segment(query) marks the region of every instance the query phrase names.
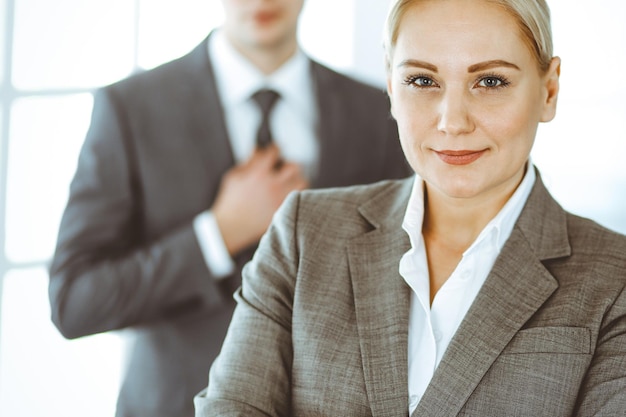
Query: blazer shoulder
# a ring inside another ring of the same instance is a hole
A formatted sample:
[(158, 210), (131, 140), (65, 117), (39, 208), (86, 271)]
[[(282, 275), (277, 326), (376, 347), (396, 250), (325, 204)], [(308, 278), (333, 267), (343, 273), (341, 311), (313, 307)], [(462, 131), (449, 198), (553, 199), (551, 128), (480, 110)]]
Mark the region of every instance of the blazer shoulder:
[[(282, 209), (294, 223), (300, 247), (306, 246), (305, 242), (325, 241), (324, 245), (342, 245), (345, 241), (368, 231), (377, 226), (376, 222), (369, 221), (368, 215), (363, 213), (362, 208), (381, 198), (380, 195), (396, 195), (399, 187), (401, 187), (402, 180), (386, 180), (365, 185), (306, 190), (292, 193), (288, 198)], [(391, 201), (390, 197), (382, 200)]]
[(299, 210), (303, 217), (317, 217), (321, 214), (327, 218), (337, 218), (339, 223), (357, 218), (366, 220), (368, 224), (377, 227), (399, 216), (403, 216), (414, 179), (412, 176), (404, 179), (390, 179), (368, 184), (343, 187), (309, 190), (301, 192)]
[(317, 189), (309, 189), (300, 192), (301, 205), (310, 206), (316, 209), (325, 207), (344, 206), (358, 207), (383, 194), (388, 194), (397, 192), (408, 179), (389, 179), (367, 184)]
[(146, 102), (155, 97), (173, 96), (177, 93), (185, 93), (199, 87), (196, 83), (200, 80), (208, 81), (212, 75), (208, 53), (207, 37), (189, 53), (148, 70), (140, 70), (130, 76), (101, 88), (104, 92), (122, 99), (127, 102), (138, 101)]
[(581, 217), (571, 213), (567, 213), (568, 232), (572, 249), (572, 255), (579, 259), (585, 259), (589, 262), (594, 263), (598, 263), (609, 267), (613, 266), (621, 270), (622, 279), (626, 282), (626, 236), (603, 226), (590, 219)]

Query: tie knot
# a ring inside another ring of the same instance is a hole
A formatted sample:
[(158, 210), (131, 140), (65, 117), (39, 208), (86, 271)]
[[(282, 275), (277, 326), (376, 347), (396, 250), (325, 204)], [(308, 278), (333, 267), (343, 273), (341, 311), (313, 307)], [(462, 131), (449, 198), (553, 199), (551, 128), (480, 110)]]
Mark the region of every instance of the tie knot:
[(262, 89), (255, 93), (252, 97), (258, 105), (263, 113), (264, 117), (268, 117), (267, 116), (273, 107), (280, 95), (275, 91), (267, 89)]

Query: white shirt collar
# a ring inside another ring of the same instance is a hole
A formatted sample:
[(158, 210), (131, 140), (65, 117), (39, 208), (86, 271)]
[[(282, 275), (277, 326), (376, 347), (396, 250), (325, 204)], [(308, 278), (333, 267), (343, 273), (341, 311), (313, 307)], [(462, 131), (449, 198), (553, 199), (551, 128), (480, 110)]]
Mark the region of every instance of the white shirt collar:
[(266, 75), (261, 72), (232, 46), (221, 29), (216, 29), (211, 35), (208, 42), (209, 54), (212, 58), (212, 64), (220, 96), (225, 106), (236, 105), (249, 99), (257, 91), (262, 88), (269, 88), (277, 91), (286, 102), (304, 112), (311, 111), (311, 101), (302, 96), (302, 88), (311, 86), (310, 60), (300, 49), (286, 62), (272, 74)]
[(500, 251), (508, 239), (534, 185), (536, 178), (535, 170), (531, 162), (527, 162), (526, 172), (521, 182), (513, 194), (494, 218), (486, 226), (472, 245), (466, 252), (467, 254), (484, 239), (490, 235), (494, 236), (496, 248)]

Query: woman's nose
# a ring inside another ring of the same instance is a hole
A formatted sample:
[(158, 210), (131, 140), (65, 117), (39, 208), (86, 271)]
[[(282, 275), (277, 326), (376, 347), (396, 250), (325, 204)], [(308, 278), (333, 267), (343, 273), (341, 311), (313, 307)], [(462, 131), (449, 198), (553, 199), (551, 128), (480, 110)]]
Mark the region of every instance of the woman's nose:
[(440, 103), (439, 110), (438, 130), (447, 135), (456, 136), (466, 134), (472, 132), (475, 127), (471, 116), (469, 99), (463, 91), (456, 91), (451, 89), (445, 92)]

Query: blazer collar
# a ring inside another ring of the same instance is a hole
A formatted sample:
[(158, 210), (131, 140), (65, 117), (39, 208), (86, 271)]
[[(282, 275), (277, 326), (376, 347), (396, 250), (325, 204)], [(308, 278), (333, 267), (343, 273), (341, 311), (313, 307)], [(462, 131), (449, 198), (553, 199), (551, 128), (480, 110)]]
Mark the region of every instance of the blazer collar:
[(492, 270), (450, 344), (423, 397), (413, 415), (446, 416), (457, 415), (492, 364), (513, 337), (558, 287), (558, 283), (544, 266), (542, 261), (567, 256), (571, 253), (567, 235), (566, 214), (547, 192), (539, 176), (510, 237), (505, 244)]
[(336, 167), (343, 166), (344, 149), (349, 148), (348, 142), (352, 137), (345, 132), (347, 125), (346, 121), (341, 119), (344, 112), (342, 108), (343, 101), (339, 87), (336, 83), (336, 78), (330, 70), (315, 61), (311, 60), (311, 72), (313, 80), (319, 119), (318, 124), (318, 137), (320, 141), (320, 150), (317, 174), (312, 183), (313, 188), (321, 188), (340, 183), (337, 177), (338, 173)]
[[(371, 158), (369, 169), (373, 172), (382, 172), (387, 158), (381, 157), (387, 152), (384, 140), (374, 140), (366, 145), (363, 141), (363, 135), (372, 139), (375, 132), (364, 131), (362, 118), (366, 117), (367, 111), (357, 97), (369, 97), (363, 94), (361, 83), (322, 65), (311, 59), (311, 69), (318, 113), (317, 135), (320, 146), (319, 162), (316, 175), (312, 183), (312, 188), (321, 188), (342, 185), (353, 185), (355, 168), (362, 166), (363, 162), (359, 156), (370, 155), (380, 152), (381, 158)], [(380, 135), (391, 134), (391, 119), (386, 127), (380, 125)], [(380, 93), (381, 101), (385, 96), (382, 87)], [(381, 117), (381, 123), (385, 120)], [(363, 150), (364, 146), (368, 149)]]
[(181, 74), (179, 88), (179, 102), (172, 104), (183, 113), (192, 130), (198, 133), (192, 138), (194, 145), (204, 161), (203, 168), (206, 172), (206, 178), (220, 178), (224, 172), (233, 166), (235, 162), (225, 121), (224, 111), (219, 96), (210, 57), (208, 53), (208, 41), (210, 34), (198, 46), (187, 55), (180, 59), (180, 64), (186, 73)]
[(360, 213), (372, 226), (372, 230), (352, 240), (348, 247), (348, 256), (355, 301), (355, 306), (366, 388), (373, 416), (389, 416), (406, 415), (408, 410), (407, 365), (408, 325), (410, 290), (398, 272), (398, 263), (401, 256), (411, 247), (407, 236), (400, 228), (413, 181), (405, 180), (395, 183), (360, 208)]

